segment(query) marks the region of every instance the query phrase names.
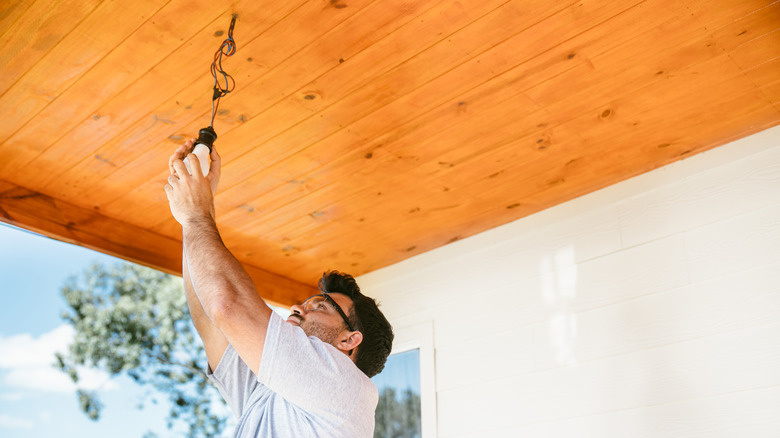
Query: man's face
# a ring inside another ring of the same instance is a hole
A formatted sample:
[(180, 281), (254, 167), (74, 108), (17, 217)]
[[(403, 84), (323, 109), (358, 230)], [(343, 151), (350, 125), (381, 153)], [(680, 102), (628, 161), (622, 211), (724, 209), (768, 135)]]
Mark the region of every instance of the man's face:
[[(291, 307), (292, 314), (288, 317), (287, 322), (301, 327), (308, 336), (314, 336), (327, 343), (334, 345), (340, 340), (339, 338), (342, 333), (349, 332), (348, 328), (342, 317), (329, 300), (313, 298), (301, 305), (295, 305)], [(329, 298), (334, 300), (347, 316), (352, 310), (352, 301), (348, 296), (338, 293), (328, 294)]]

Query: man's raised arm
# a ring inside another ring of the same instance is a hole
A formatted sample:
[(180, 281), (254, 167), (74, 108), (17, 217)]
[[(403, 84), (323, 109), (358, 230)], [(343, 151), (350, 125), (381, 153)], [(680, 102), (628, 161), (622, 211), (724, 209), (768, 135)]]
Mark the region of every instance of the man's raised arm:
[[(227, 340), (220, 330), (212, 323), (206, 315), (195, 293), (189, 274), (189, 269), (185, 249), (182, 255), (182, 274), (187, 302), (192, 321), (203, 343), (210, 369), (215, 370), (228, 344)], [(194, 141), (189, 139), (185, 144), (179, 147), (169, 158), (169, 167), (171, 176), (176, 173), (172, 163), (176, 160), (181, 160), (192, 150)], [(219, 167), (217, 164), (215, 172), (210, 181), (212, 193), (216, 191), (219, 175)], [(215, 149), (212, 154), (212, 159), (219, 162), (219, 157)]]
[[(214, 149), (212, 153), (212, 164), (210, 174), (205, 178), (197, 170), (192, 176), (188, 173), (181, 158), (175, 154), (170, 163), (172, 172), (165, 189), (174, 218), (182, 225), (184, 250), (183, 263), (183, 272), (189, 307), (194, 321), (206, 348), (209, 364), (213, 369), (217, 366), (229, 342), (254, 373), (258, 371), (268, 324), (272, 311), (260, 298), (251, 279), (240, 264), (224, 245), (219, 235), (214, 218), (213, 194), (220, 173), (220, 158)], [(188, 155), (192, 169), (200, 169), (196, 156)]]

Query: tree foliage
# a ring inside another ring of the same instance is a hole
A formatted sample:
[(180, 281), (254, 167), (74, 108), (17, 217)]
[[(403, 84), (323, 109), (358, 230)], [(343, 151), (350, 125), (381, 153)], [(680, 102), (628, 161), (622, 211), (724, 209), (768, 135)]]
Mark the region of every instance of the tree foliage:
[[(167, 420), (169, 429), (177, 425), (186, 425), (190, 436), (215, 436), (225, 427), (225, 419), (216, 413), (212, 403), (221, 398), (206, 377), (200, 362), (205, 358), (204, 350), (190, 319), (181, 279), (151, 269), (123, 262), (112, 266), (93, 265), (78, 277), (72, 278), (60, 289), (68, 307), (62, 318), (75, 328), (75, 337), (66, 354), (57, 354), (57, 366), (79, 385), (79, 368), (86, 367), (102, 370), (113, 376), (126, 375), (139, 384), (153, 389), (140, 404), (139, 409), (148, 401), (156, 402), (155, 393), (167, 397), (172, 407)], [(79, 389), (77, 395), (82, 411), (93, 420), (99, 420), (102, 406), (97, 393)]]
[(375, 425), (374, 438), (419, 438), (421, 434), (421, 404), (419, 395), (410, 389), (404, 391), (399, 395), (394, 388), (388, 386), (384, 388), (380, 394), (375, 416)]

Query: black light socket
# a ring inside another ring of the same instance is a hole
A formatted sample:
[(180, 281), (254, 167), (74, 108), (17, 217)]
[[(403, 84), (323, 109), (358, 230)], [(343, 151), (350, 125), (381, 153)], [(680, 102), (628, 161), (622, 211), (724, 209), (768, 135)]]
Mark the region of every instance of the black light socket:
[(217, 138), (217, 134), (211, 126), (200, 129), (198, 138), (194, 144), (204, 144), (211, 152), (214, 142)]

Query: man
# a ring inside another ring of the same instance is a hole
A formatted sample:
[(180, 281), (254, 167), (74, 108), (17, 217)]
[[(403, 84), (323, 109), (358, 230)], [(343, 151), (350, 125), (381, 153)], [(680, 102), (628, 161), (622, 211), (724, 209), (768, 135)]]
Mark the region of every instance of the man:
[(220, 157), (214, 148), (211, 153), (211, 169), (206, 178), (198, 170), (189, 175), (182, 159), (190, 160), (190, 169), (200, 169), (198, 158), (190, 152), (194, 145), (192, 139), (176, 150), (169, 160), (171, 174), (165, 187), (172, 215), (183, 227), (183, 274), (188, 304), (192, 318), (204, 344), (208, 362), (208, 374), (238, 419), (235, 437), (372, 437), (374, 425), (374, 413), (378, 399), (377, 389), (369, 378), (381, 371), (390, 352), (393, 336), (391, 326), (371, 298), (364, 296), (351, 276), (337, 272), (326, 272), (318, 283), (322, 294), (313, 296), (300, 305), (292, 306), (292, 314), (286, 322), (266, 305), (246, 272), (223, 244), (216, 226), (213, 198), (220, 175)]

